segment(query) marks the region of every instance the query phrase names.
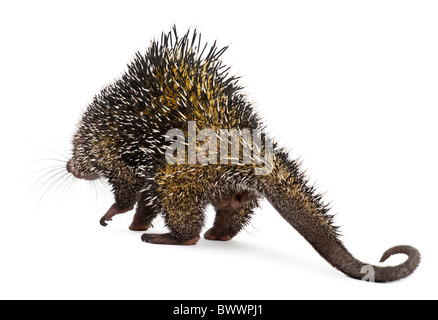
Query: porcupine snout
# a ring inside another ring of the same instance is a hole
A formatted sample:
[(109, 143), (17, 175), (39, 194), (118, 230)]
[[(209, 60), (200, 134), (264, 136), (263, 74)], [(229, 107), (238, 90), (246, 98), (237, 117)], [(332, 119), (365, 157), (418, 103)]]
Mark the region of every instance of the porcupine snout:
[(66, 166), (66, 170), (70, 173), (75, 177), (79, 179), (90, 180), (94, 180), (99, 178), (99, 177), (96, 173), (88, 172), (81, 172), (83, 171), (77, 169), (74, 163), (74, 158), (73, 158), (68, 161)]

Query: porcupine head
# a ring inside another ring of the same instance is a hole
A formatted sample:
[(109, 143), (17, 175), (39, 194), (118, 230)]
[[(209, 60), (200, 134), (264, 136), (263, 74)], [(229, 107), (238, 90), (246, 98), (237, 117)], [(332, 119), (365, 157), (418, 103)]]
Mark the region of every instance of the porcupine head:
[(266, 198), (285, 220), (301, 234), (326, 261), (350, 277), (362, 279), (368, 274), (368, 279), (378, 282), (394, 281), (410, 275), (419, 264), (421, 254), (414, 248), (406, 245), (393, 247), (382, 254), (382, 262), (393, 254), (404, 253), (409, 258), (401, 265), (385, 267), (370, 265), (357, 260), (345, 247), (339, 238), (338, 230), (322, 198), (308, 182), (297, 161), (290, 158), (288, 152), (269, 141), (259, 117), (242, 91), (238, 77), (230, 76), (227, 67), (222, 64), (221, 57), (226, 48), (219, 49), (215, 43), (211, 46), (201, 44), (201, 36), (194, 30), (179, 37), (175, 27), (169, 32), (162, 34), (160, 39), (152, 41), (145, 53), (137, 53), (125, 72), (120, 78), (97, 94), (84, 113), (73, 138), (73, 154), (66, 169), (78, 179), (105, 179), (112, 186), (115, 202), (99, 221), (105, 226), (116, 215), (129, 211), (137, 204), (131, 230), (149, 230), (156, 215), (162, 215), (169, 232), (164, 234), (144, 233), (141, 239), (147, 243), (192, 245), (198, 242), (204, 223), (205, 206), (212, 204), (216, 212), (214, 224), (203, 236), (209, 240), (230, 240), (248, 224), (260, 198)]

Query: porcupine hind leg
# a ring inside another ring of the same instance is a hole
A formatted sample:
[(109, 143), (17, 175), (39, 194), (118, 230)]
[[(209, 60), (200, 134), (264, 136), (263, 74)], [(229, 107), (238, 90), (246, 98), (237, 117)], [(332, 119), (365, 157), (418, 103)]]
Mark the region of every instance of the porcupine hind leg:
[(247, 225), (250, 220), (254, 208), (258, 207), (258, 199), (253, 192), (246, 191), (242, 192), (237, 192), (228, 198), (219, 202), (214, 204), (216, 211), (216, 215), (213, 227), (204, 234), (205, 239), (212, 240), (220, 240), (225, 241), (230, 240)]
[(153, 227), (152, 222), (159, 212), (146, 203), (145, 199), (147, 195), (145, 192), (140, 193), (140, 194), (135, 214), (132, 222), (129, 229), (133, 231), (145, 231), (152, 227)]
[(199, 240), (204, 220), (204, 214), (202, 209), (195, 205), (191, 205), (190, 207), (175, 205), (174, 207), (170, 208), (163, 207), (164, 217), (166, 225), (170, 231), (169, 233), (161, 234), (152, 234), (146, 233), (141, 236), (142, 241), (154, 244), (190, 245), (196, 244)]

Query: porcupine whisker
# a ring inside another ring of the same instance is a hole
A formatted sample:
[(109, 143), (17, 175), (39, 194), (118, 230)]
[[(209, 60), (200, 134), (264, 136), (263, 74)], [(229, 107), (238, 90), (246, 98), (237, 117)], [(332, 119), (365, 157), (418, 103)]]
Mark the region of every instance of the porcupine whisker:
[(45, 179), (46, 179), (48, 175), (55, 173), (58, 171), (61, 171), (61, 166), (59, 165), (55, 165), (57, 166), (53, 166), (41, 168), (30, 173), (20, 178), (20, 181), (28, 180), (36, 176), (36, 179), (31, 182), (31, 186), (27, 189), (27, 193), (33, 190), (37, 185), (41, 185), (41, 182)]
[[(31, 162), (38, 162), (47, 161), (48, 163), (53, 162), (62, 164), (47, 166), (43, 169), (36, 172), (37, 173), (45, 169), (48, 170), (45, 174), (40, 177), (34, 184), (32, 188), (38, 184), (42, 187), (39, 193), (43, 192), (42, 193), (38, 201), (39, 205), (46, 195), (57, 186), (58, 186), (53, 193), (53, 197), (59, 192), (65, 189), (65, 184), (68, 183), (66, 177), (69, 176), (65, 169), (65, 167), (68, 161), (70, 153), (65, 150), (60, 144), (55, 141), (57, 145), (64, 153), (59, 152), (54, 150), (39, 146), (33, 146), (39, 149), (52, 153), (60, 158), (45, 158), (37, 159)], [(51, 173), (53, 173), (51, 177), (46, 177)], [(41, 180), (46, 179), (43, 181)]]
[(57, 172), (47, 173), (41, 177), (38, 182), (34, 183), (30, 189), (29, 190), (28, 195), (32, 194), (31, 193), (31, 192), (35, 192), (33, 197), (36, 201), (36, 205), (39, 207), (43, 198), (43, 196), (46, 192), (52, 188), (52, 184), (48, 183), (63, 173), (59, 170), (55, 171)]
[[(49, 189), (48, 183), (52, 180), (51, 174), (55, 175), (58, 171), (60, 172), (65, 171), (65, 166), (69, 157), (65, 155), (52, 149), (46, 148), (47, 147), (38, 146), (28, 142), (29, 145), (40, 150), (56, 155), (54, 158), (50, 157), (35, 159), (22, 165), (27, 168), (36, 164), (41, 164), (43, 167), (37, 169), (22, 177), (23, 180), (28, 179), (36, 175), (40, 175), (32, 184), (30, 188), (28, 188), (26, 192), (25, 199), (28, 199), (29, 196), (35, 189), (38, 186)], [(43, 191), (40, 188), (37, 192), (36, 197)], [(64, 152), (66, 150), (62, 148)]]
[[(62, 182), (68, 177), (68, 173), (64, 170), (62, 170), (59, 167), (58, 171), (48, 178), (43, 184), (43, 186), (47, 187), (45, 189), (41, 195), (38, 203), (42, 203), (41, 202), (49, 191), (50, 191), (56, 186), (57, 186), (59, 182), (61, 187), (62, 186)], [(57, 192), (59, 192), (60, 188), (58, 188), (54, 190), (53, 196), (55, 196)]]
[(41, 195), (40, 200), (40, 201), (44, 200), (49, 194), (51, 198), (62, 199), (61, 203), (62, 205), (65, 201), (66, 197), (65, 191), (68, 186), (66, 183), (69, 179), (68, 174), (63, 171), (62, 172), (61, 174), (60, 174), (55, 178), (48, 182), (48, 184), (43, 194)]
[(62, 153), (52, 150), (53, 153), (55, 153), (67, 161), (68, 161), (69, 157), (71, 156), (71, 152), (65, 149), (65, 147), (57, 141), (55, 139), (54, 143), (60, 148), (63, 153)]
[(37, 163), (44, 162), (61, 162), (65, 164), (68, 162), (65, 160), (58, 159), (54, 158), (42, 158), (40, 159), (36, 159), (29, 162), (23, 164), (23, 167), (27, 167), (33, 165)]
[(67, 173), (66, 172), (65, 176), (61, 182), (62, 188), (61, 192), (60, 190), (60, 195), (63, 199), (63, 203), (65, 201), (67, 196), (70, 194), (70, 191), (73, 187), (73, 192), (74, 192), (77, 180), (71, 175)]
[(65, 159), (67, 162), (68, 158), (69, 160), (70, 152), (66, 151), (59, 143), (58, 145), (62, 150), (65, 154), (59, 152), (45, 147), (35, 145), (31, 143), (27, 143), (31, 146), (37, 149), (39, 149), (45, 151), (49, 153), (55, 154), (55, 155), (60, 157), (60, 161), (61, 160)]
[(98, 195), (101, 190), (99, 189), (99, 185), (97, 181), (95, 180), (90, 180), (89, 182), (91, 186), (94, 191), (94, 197), (96, 201), (97, 201), (99, 197)]
[(95, 179), (97, 180), (92, 180), (90, 181), (94, 190), (95, 198), (96, 200), (99, 199), (99, 196), (106, 193), (104, 192), (107, 190), (104, 190), (105, 183), (100, 179)]
[(106, 194), (108, 191), (108, 185), (104, 180), (100, 179), (95, 179), (97, 180), (93, 180), (93, 181), (96, 185), (99, 190), (99, 193), (102, 194)]
[[(28, 178), (36, 174), (40, 174), (42, 171), (46, 171), (35, 180), (29, 189), (29, 191), (33, 190), (36, 186), (40, 185), (45, 185), (47, 182), (47, 180), (51, 180), (52, 177), (62, 173), (65, 167), (60, 165), (55, 165), (48, 167), (42, 168), (26, 176), (26, 178)], [(43, 179), (47, 179), (44, 182)]]

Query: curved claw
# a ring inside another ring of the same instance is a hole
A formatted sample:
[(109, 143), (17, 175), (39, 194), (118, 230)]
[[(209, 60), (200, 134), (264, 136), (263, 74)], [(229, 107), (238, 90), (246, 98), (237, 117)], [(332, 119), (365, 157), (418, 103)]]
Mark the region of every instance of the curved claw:
[[(100, 220), (100, 222), (99, 220), (101, 226), (105, 226), (104, 227), (108, 225), (106, 221), (107, 221), (106, 218), (106, 216), (103, 216)], [(111, 219), (108, 220), (111, 221)]]
[(116, 203), (115, 204), (114, 203), (100, 220), (100, 224), (105, 227), (106, 225), (107, 227), (107, 221), (111, 221), (114, 216), (118, 214), (125, 213), (133, 209), (133, 206), (130, 207), (125, 209), (120, 209)]

